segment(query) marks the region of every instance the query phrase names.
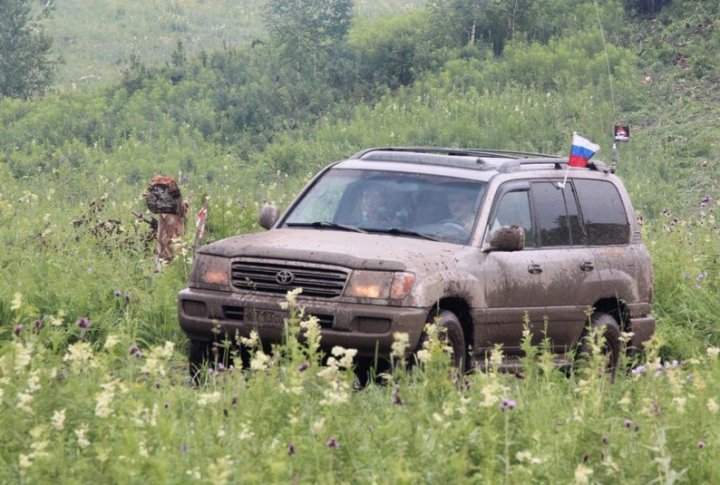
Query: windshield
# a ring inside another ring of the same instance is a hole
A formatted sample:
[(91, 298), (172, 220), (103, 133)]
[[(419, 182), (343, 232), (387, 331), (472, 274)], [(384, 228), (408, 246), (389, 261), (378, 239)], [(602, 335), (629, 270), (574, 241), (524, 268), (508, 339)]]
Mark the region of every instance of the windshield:
[(474, 227), (479, 205), (485, 188), (485, 182), (426, 174), (345, 169), (331, 169), (318, 180), (295, 206), (284, 221), (283, 227), (310, 227), (318, 229), (339, 230), (388, 234), (466, 244)]

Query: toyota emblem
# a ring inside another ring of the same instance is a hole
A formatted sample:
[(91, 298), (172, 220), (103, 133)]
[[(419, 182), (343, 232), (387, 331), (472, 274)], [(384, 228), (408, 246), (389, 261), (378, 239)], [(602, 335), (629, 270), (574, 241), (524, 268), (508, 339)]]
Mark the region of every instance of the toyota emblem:
[(287, 270), (282, 270), (275, 274), (275, 278), (276, 282), (282, 285), (289, 285), (293, 283), (295, 276), (291, 271)]

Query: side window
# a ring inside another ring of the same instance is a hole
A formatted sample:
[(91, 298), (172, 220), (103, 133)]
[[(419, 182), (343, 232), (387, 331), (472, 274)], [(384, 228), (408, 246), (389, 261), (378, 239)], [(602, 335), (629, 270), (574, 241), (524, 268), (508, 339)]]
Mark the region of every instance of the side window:
[(625, 244), (629, 243), (630, 227), (624, 205), (616, 187), (612, 183), (600, 180), (574, 180), (575, 184), (590, 245), (604, 245)]
[(529, 198), (527, 190), (515, 191), (504, 194), (498, 204), (493, 221), (490, 226), (491, 232), (503, 226), (516, 225), (524, 229), (525, 235), (525, 247), (535, 247), (531, 218)]
[(545, 247), (554, 246), (585, 245), (587, 241), (581, 224), (572, 184), (568, 183), (562, 188), (555, 182), (538, 182), (532, 184), (533, 202), (537, 220), (537, 225), (540, 238), (540, 244)]

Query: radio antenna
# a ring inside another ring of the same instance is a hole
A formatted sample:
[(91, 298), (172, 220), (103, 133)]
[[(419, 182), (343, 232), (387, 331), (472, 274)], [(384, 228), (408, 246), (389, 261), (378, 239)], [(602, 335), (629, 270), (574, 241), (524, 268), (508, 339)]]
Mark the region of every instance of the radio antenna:
[(604, 34), (604, 30), (600, 16), (599, 9), (597, 4), (597, 0), (593, 0), (595, 10), (601, 36), (603, 47), (606, 59), (606, 68), (607, 66), (609, 85), (612, 105), (613, 113), (613, 124), (616, 119), (616, 111), (614, 94), (612, 74), (610, 64), (608, 51)]

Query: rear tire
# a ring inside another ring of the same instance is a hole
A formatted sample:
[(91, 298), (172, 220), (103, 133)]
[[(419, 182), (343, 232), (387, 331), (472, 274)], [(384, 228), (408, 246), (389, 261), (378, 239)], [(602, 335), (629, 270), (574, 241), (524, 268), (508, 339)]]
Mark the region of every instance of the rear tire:
[[(603, 335), (604, 341), (601, 347), (601, 354), (607, 358), (607, 363), (605, 368), (605, 372), (613, 377), (617, 370), (620, 358), (621, 346), (621, 332), (620, 327), (617, 321), (612, 315), (605, 313), (597, 313), (592, 316), (591, 321), (591, 329), (604, 330)], [(582, 338), (581, 345), (579, 350), (580, 358), (585, 358), (589, 355), (592, 344), (588, 339), (590, 338), (590, 332), (585, 332)]]

